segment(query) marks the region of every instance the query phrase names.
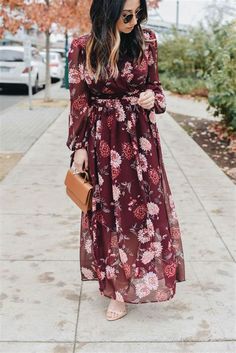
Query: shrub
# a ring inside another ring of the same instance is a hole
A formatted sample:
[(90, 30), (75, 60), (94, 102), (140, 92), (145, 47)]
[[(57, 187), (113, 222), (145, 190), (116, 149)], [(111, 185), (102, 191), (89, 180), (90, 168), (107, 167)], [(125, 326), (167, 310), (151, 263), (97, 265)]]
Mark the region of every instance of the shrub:
[(236, 130), (236, 56), (236, 32), (233, 28), (232, 24), (228, 24), (221, 28), (215, 30), (215, 40), (210, 43), (210, 52), (208, 58), (208, 68), (205, 77), (207, 82), (207, 86), (209, 90), (208, 100), (210, 105), (216, 109), (214, 116), (222, 116), (226, 124), (231, 126)]
[(174, 74), (171, 78), (168, 74), (163, 73), (159, 76), (163, 86), (166, 89), (176, 93), (183, 94), (188, 94), (192, 96), (202, 96), (207, 97), (208, 95), (208, 91), (207, 89), (204, 81), (200, 79), (195, 79), (191, 77), (176, 77)]
[(220, 27), (214, 24), (208, 30), (201, 25), (197, 28), (191, 29), (188, 34), (179, 34), (174, 27), (171, 36), (166, 36), (159, 49), (159, 67), (160, 77), (164, 88), (181, 94), (202, 95), (208, 97), (209, 106), (215, 107), (215, 116), (221, 116), (225, 123), (236, 129), (236, 74), (236, 38), (235, 23), (233, 22)]

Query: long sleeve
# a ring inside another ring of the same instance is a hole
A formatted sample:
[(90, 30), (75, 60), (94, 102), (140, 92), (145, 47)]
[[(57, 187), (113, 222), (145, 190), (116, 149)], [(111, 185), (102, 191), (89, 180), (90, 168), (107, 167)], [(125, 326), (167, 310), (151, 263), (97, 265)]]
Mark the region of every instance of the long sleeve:
[(79, 39), (74, 39), (71, 44), (68, 56), (69, 68), (69, 79), (70, 101), (70, 106), (68, 134), (68, 138), (66, 143), (67, 147), (73, 151), (82, 148), (87, 148), (88, 142), (87, 138), (88, 136), (88, 118), (90, 110), (89, 99), (89, 90), (86, 82), (84, 76), (85, 54), (85, 50), (82, 45)]
[(163, 89), (161, 83), (159, 79), (158, 68), (158, 53), (157, 40), (155, 32), (149, 29), (148, 34), (149, 32), (149, 39), (153, 41), (149, 41), (148, 60), (148, 73), (146, 87), (153, 90), (155, 94), (155, 99), (154, 110), (156, 114), (160, 114), (165, 112), (166, 108), (166, 100)]

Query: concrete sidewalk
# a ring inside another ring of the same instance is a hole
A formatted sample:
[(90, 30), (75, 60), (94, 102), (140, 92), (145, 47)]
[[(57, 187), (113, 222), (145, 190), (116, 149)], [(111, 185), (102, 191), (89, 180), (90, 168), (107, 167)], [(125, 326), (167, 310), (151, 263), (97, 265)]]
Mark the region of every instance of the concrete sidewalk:
[(44, 95), (44, 90), (36, 94), (32, 98), (32, 102), (33, 110), (29, 110), (29, 103), (26, 95), (26, 98), (9, 108), (4, 110), (0, 113), (1, 125), (1, 130), (0, 153), (20, 153), (24, 154), (50, 125), (63, 111), (68, 104), (69, 92), (68, 90), (59, 88), (61, 84), (59, 81), (56, 85), (51, 85), (51, 90), (50, 88), (52, 102), (47, 103), (43, 101)]
[(194, 97), (175, 94), (169, 91), (165, 91), (165, 94), (167, 102), (167, 111), (171, 116), (171, 113), (179, 114), (193, 117), (202, 119), (215, 120), (215, 121), (221, 119), (217, 117), (213, 116), (214, 109), (212, 107), (208, 112), (207, 110), (208, 104), (208, 100), (205, 98), (194, 98)]
[(164, 160), (180, 223), (186, 263), (186, 282), (177, 283), (177, 295), (168, 302), (134, 305), (128, 304), (129, 314), (123, 319), (109, 323), (104, 316), (109, 299), (100, 296), (97, 281), (81, 283), (79, 267), (79, 223), (80, 215), (78, 209), (66, 196), (64, 185), (64, 179), (69, 163), (70, 152), (65, 145), (67, 134), (68, 110), (66, 109), (28, 151), (16, 166), (1, 183), (2, 244), (1, 261), (2, 283), (1, 298), (3, 307), (0, 353), (138, 353), (228, 353), (235, 352), (235, 246), (235, 186), (208, 156), (167, 113), (157, 116), (157, 123), (160, 131)]
[(1, 166), (0, 175), (0, 182), (17, 163), (28, 150), (57, 118), (63, 111), (68, 104), (69, 95), (69, 91), (60, 87), (61, 83), (59, 82), (51, 86), (51, 97), (52, 101), (48, 102), (44, 102), (44, 90), (41, 91), (33, 96), (32, 101), (33, 110), (29, 110), (29, 104), (27, 96), (22, 100), (16, 104), (0, 112), (0, 124), (1, 128), (0, 145), (0, 162)]

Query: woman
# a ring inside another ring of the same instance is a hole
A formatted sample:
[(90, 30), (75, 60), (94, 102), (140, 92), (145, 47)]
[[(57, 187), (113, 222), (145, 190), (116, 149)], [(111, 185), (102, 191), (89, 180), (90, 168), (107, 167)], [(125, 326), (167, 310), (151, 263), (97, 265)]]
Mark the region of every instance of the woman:
[(157, 43), (155, 32), (139, 25), (147, 19), (146, 0), (94, 0), (91, 5), (90, 14), (92, 25), (91, 33), (83, 35), (73, 40), (69, 54), (69, 72), (71, 104), (67, 145), (73, 152), (71, 157), (78, 172), (88, 170), (94, 187), (92, 210), (81, 214), (80, 260), (82, 280), (98, 280), (100, 293), (111, 299), (106, 314), (107, 320), (116, 320), (127, 314), (127, 303), (141, 303), (165, 301), (173, 297), (176, 289), (176, 282), (185, 281), (184, 259), (179, 225), (162, 158), (159, 134), (156, 124), (155, 114), (164, 113), (166, 108), (165, 98), (158, 75), (157, 62)]

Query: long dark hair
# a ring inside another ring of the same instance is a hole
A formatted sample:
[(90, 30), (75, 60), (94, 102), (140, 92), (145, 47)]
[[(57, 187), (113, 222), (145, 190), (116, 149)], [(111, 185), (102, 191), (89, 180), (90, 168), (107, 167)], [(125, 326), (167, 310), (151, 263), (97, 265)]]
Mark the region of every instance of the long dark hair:
[(141, 23), (146, 22), (148, 16), (146, 0), (140, 0), (141, 16), (138, 20), (134, 28), (130, 33), (127, 34), (117, 31), (116, 24), (120, 17), (125, 4), (125, 0), (93, 0), (90, 10), (90, 16), (92, 24), (91, 35), (86, 46), (86, 65), (90, 73), (95, 73), (95, 82), (101, 77), (108, 78), (106, 67), (108, 64), (111, 70), (110, 73), (113, 77), (117, 77), (118, 73), (118, 68), (117, 64), (119, 59), (126, 55), (135, 62), (142, 60), (144, 52), (144, 39), (142, 29), (140, 25)]

